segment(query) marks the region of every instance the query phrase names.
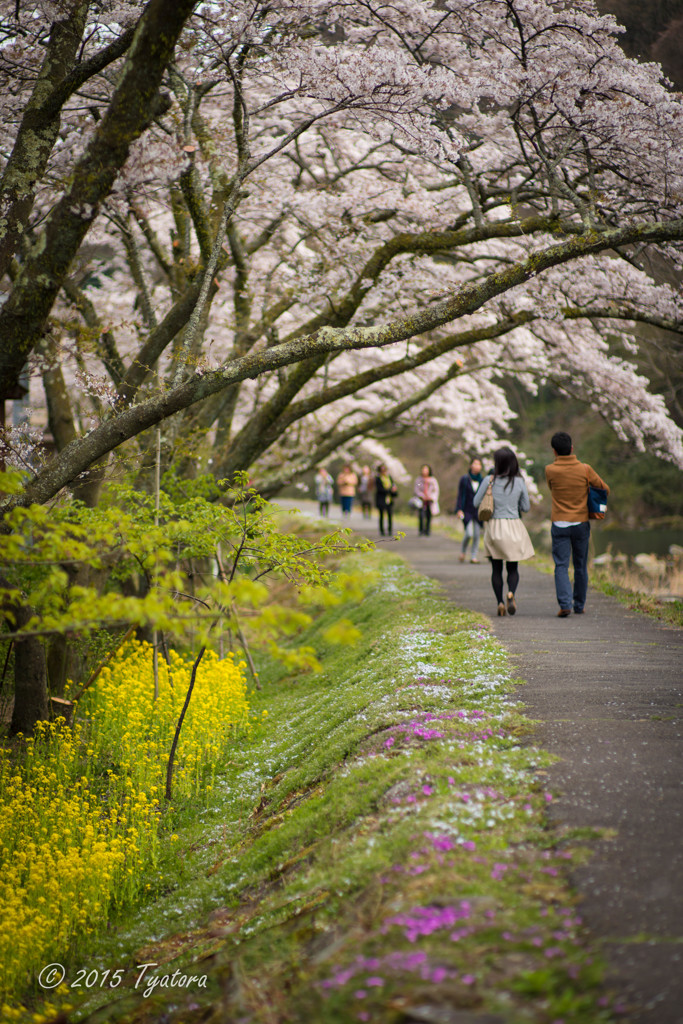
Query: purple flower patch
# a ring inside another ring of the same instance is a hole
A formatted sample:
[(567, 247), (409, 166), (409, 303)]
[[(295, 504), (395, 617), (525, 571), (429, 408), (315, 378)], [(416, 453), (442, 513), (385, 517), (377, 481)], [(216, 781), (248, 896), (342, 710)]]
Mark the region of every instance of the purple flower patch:
[(403, 928), (405, 937), (411, 942), (415, 942), (419, 937), (427, 936), (438, 930), (451, 928), (459, 921), (470, 917), (470, 904), (466, 901), (462, 901), (459, 905), (448, 907), (417, 907), (408, 913), (395, 916), (387, 919), (382, 927), (382, 931), (386, 932), (390, 926), (396, 925)]

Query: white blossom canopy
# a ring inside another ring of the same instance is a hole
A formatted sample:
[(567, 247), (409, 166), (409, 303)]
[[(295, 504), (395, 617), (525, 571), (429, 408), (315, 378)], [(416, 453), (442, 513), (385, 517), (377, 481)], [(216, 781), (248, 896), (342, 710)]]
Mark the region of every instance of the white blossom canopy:
[(510, 374), (531, 390), (545, 380), (592, 403), (621, 434), (683, 466), (681, 433), (637, 366), (643, 323), (675, 347), (683, 332), (683, 302), (675, 286), (683, 261), (683, 112), (681, 96), (668, 90), (657, 65), (637, 63), (621, 52), (616, 24), (587, 0), (393, 0), (242, 0), (18, 3), (0, 2), (0, 74), (7, 137), (0, 183), (0, 270), (5, 302), (0, 310), (0, 384), (8, 395), (27, 356), (43, 379), (57, 453), (28, 486), (23, 500), (46, 500), (116, 448), (164, 419), (167, 445), (195, 430), (213, 444), (217, 474), (248, 468), (271, 487), (364, 439), (375, 447), (388, 421), (452, 428), (463, 449), (483, 448), (505, 432), (511, 417), (502, 384)]

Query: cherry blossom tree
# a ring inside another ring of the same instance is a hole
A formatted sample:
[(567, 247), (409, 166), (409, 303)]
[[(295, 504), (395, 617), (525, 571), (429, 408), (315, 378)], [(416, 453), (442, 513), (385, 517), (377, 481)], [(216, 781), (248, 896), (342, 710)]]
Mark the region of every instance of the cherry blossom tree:
[(0, 268), (6, 298), (0, 312), (0, 385), (9, 394), (27, 357), (42, 376), (57, 454), (36, 470), (19, 502), (47, 501), (67, 485), (94, 502), (103, 460), (126, 443), (148, 447), (145, 431), (162, 422), (167, 459), (179, 437), (205, 437), (220, 477), (248, 467), (268, 491), (334, 452), (380, 438), (388, 423), (448, 424), (459, 430), (462, 446), (482, 446), (504, 433), (510, 416), (501, 382), (511, 373), (530, 389), (546, 379), (594, 404), (620, 434), (683, 464), (682, 436), (634, 363), (642, 323), (679, 339), (683, 322), (680, 296), (651, 266), (681, 267), (683, 140), (681, 97), (666, 90), (656, 65), (636, 63), (618, 48), (616, 23), (587, 0), (558, 3), (534, 0), (398, 0), (390, 6), (371, 0), (236, 2), (4, 2), (0, 67), (7, 97), (4, 121), (13, 128), (0, 184)]

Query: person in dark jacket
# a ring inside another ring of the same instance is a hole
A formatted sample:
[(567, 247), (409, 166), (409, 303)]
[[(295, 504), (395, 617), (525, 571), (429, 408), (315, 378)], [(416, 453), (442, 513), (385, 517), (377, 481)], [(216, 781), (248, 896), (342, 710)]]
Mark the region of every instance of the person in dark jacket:
[(386, 514), (387, 530), (388, 535), (392, 536), (393, 505), (397, 492), (397, 488), (385, 464), (379, 464), (375, 480), (375, 503), (378, 510), (379, 522), (379, 531), (380, 535), (385, 535), (384, 518)]
[(462, 476), (459, 483), (455, 513), (463, 522), (465, 529), (459, 561), (464, 562), (467, 555), (467, 548), (471, 540), (470, 561), (477, 565), (479, 561), (477, 557), (479, 545), (481, 526), (473, 500), (482, 479), (482, 461), (476, 457), (471, 462), (468, 473)]

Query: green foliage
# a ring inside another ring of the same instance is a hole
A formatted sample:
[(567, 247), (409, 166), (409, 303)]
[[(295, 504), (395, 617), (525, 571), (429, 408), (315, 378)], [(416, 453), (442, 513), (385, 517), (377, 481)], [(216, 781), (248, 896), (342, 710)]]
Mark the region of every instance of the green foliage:
[[(67, 633), (73, 639), (134, 626), (160, 630), (172, 636), (176, 645), (204, 645), (216, 636), (216, 629), (238, 630), (244, 619), (251, 639), (275, 656), (283, 654), (277, 638), (293, 635), (310, 621), (305, 612), (268, 601), (268, 582), (278, 578), (292, 583), (304, 597), (314, 590), (324, 600), (336, 600), (350, 593), (360, 594), (358, 579), (340, 578), (334, 594), (327, 592), (334, 575), (325, 562), (329, 555), (353, 549), (345, 530), (311, 539), (276, 525), (276, 509), (247, 487), (246, 477), (238, 475), (232, 486), (205, 476), (183, 486), (169, 476), (156, 508), (154, 496), (126, 485), (112, 485), (94, 510), (75, 500), (65, 500), (51, 508), (43, 506), (17, 507), (4, 516), (5, 532), (0, 535), (0, 563), (6, 566), (0, 596), (11, 626), (16, 626), (16, 604), (28, 605), (33, 613), (19, 634), (46, 636)], [(302, 670), (317, 665), (311, 651), (286, 652), (287, 665)], [(0, 489), (15, 494), (21, 483), (20, 474), (6, 473), (0, 480)]]

